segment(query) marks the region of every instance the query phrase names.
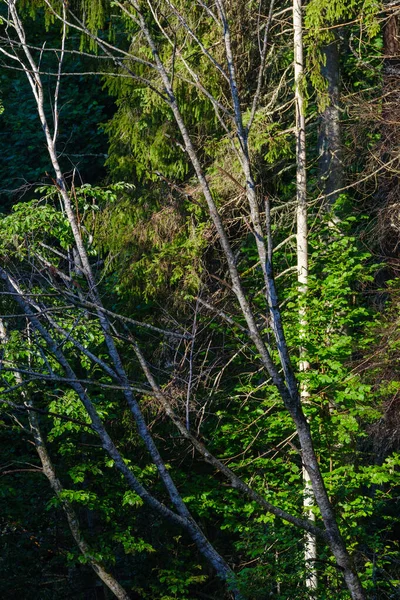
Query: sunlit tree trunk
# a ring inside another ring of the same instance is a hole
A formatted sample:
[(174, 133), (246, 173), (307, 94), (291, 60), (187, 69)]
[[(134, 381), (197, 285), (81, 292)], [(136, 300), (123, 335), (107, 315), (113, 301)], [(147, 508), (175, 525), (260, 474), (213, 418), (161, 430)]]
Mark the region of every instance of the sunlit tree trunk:
[[(307, 293), (308, 277), (307, 205), (306, 164), (306, 148), (304, 102), (302, 87), (303, 83), (304, 71), (302, 24), (302, 0), (293, 0), (294, 55), (296, 126), (296, 151), (297, 169), (296, 174), (297, 196), (297, 249), (298, 287), (300, 295), (299, 324), (301, 341), (307, 337), (307, 321), (304, 295)], [(317, 575), (315, 565), (317, 549), (315, 536), (306, 532), (304, 540), (304, 555), (306, 571), (306, 586), (311, 590), (317, 590)], [(305, 513), (310, 520), (314, 520), (315, 516), (313, 511), (314, 499), (311, 480), (307, 470), (303, 465), (303, 505)], [(300, 347), (300, 371), (304, 372), (309, 369), (309, 364), (305, 358), (305, 347)], [(301, 398), (303, 403), (307, 403), (308, 393), (307, 386), (303, 383), (301, 389)]]

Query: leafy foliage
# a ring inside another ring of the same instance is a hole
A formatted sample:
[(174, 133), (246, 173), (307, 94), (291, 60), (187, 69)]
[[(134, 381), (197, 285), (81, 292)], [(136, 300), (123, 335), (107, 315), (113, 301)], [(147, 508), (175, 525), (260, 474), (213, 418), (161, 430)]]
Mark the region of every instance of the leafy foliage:
[[(62, 86), (64, 108), (58, 146), (64, 171), (78, 167), (71, 155), (105, 154), (105, 133), (109, 141), (106, 178), (102, 156), (83, 161), (79, 177), (68, 178), (68, 191), (118, 348), (143, 413), (185, 503), (215, 548), (234, 566), (240, 592), (248, 600), (316, 597), (304, 584), (310, 565), (304, 564), (304, 533), (280, 520), (240, 493), (195, 454), (167, 417), (156, 394), (150, 389), (131, 340), (138, 345), (177, 415), (214, 454), (264, 498), (292, 514), (301, 516), (303, 501), (302, 462), (294, 427), (275, 386), (260, 368), (259, 356), (247, 338), (246, 323), (232, 298), (224, 260), (179, 133), (151, 62), (153, 58), (134, 22), (113, 3), (88, 2), (76, 3), (90, 31), (131, 51), (141, 60), (127, 64), (136, 78), (121, 77), (123, 66), (90, 80), (83, 76)], [(331, 213), (315, 199), (320, 191), (315, 135), (318, 113), (327, 106), (326, 83), (321, 74), (321, 48), (332, 41), (332, 26), (341, 25), (346, 36), (367, 34), (372, 42), (364, 47), (371, 64), (379, 63), (382, 37), (376, 2), (309, 0), (306, 9), (308, 72), (304, 87), (308, 98), (310, 269), (307, 294), (298, 294), (293, 226), (295, 193), (290, 30), (284, 16), (273, 24), (265, 77), (249, 140), (262, 219), (267, 195), (272, 205), (273, 260), (286, 337), (294, 366), (298, 366), (300, 345), (311, 368), (297, 375), (309, 394), (305, 406), (324, 479), (343, 534), (370, 598), (394, 599), (398, 585), (398, 434), (399, 351), (397, 279), (388, 284), (387, 266), (368, 249), (371, 217), (359, 214), (357, 190), (341, 197)], [(0, 392), (6, 400), (23, 406), (28, 393), (38, 411), (63, 490), (59, 499), (53, 498), (40, 473), (22, 472), (19, 465), (37, 465), (24, 410), (1, 404), (0, 438), (4, 454), (0, 491), (5, 507), (0, 518), (3, 548), (0, 589), (5, 597), (67, 597), (85, 598), (95, 587), (89, 558), (74, 548), (59, 507), (64, 499), (75, 508), (95, 557), (114, 573), (134, 597), (161, 600), (229, 597), (229, 592), (213, 574), (182, 530), (152, 513), (141, 497), (127, 487), (98, 440), (83, 404), (48, 345), (29, 328), (8, 294), (0, 296), (8, 331), (7, 354), (2, 360)], [(131, 472), (167, 507), (171, 503), (137, 430), (122, 389), (112, 378), (109, 349), (77, 257), (69, 221), (60, 206), (58, 185), (49, 185), (48, 165), (33, 103), (19, 74), (2, 74), (4, 137), (0, 173), (5, 183), (21, 176), (30, 182), (44, 180), (27, 201), (17, 203), (0, 218), (0, 258), (27, 295), (35, 297), (38, 315), (74, 369)], [(216, 101), (231, 110), (227, 84), (182, 25), (170, 5), (163, 26), (176, 43), (155, 32), (160, 56), (172, 71), (175, 96), (200, 156), (232, 248), (243, 285), (273, 359), (277, 359), (263, 290), (264, 280), (248, 215), (240, 164), (240, 143), (224, 130), (209, 98), (187, 83), (187, 62)], [(257, 72), (259, 24), (258, 2), (227, 2), (245, 124), (249, 120)], [(219, 30), (211, 13), (182, 0), (175, 4), (214, 60), (224, 61)], [(318, 541), (318, 600), (349, 599), (325, 541)], [(367, 83), (355, 80), (361, 66), (349, 50), (342, 58), (344, 77), (367, 88)], [(43, 38), (42, 7), (26, 4), (32, 11), (28, 25), (35, 41)], [(66, 65), (74, 70), (97, 69), (98, 62), (73, 54)], [(58, 37), (58, 23), (47, 14), (49, 44)], [(354, 155), (345, 173), (354, 175), (363, 159)], [(299, 324), (299, 307), (307, 318), (307, 337), (304, 341)], [(74, 48), (95, 49), (94, 41), (73, 39)], [(14, 364), (26, 379), (23, 387), (16, 384)], [(54, 56), (45, 54), (43, 68), (54, 69)], [(377, 86), (380, 82), (379, 69), (367, 75)], [(158, 32), (150, 9), (145, 20)], [(348, 137), (355, 123), (346, 122)], [(100, 91), (100, 76), (107, 91)]]

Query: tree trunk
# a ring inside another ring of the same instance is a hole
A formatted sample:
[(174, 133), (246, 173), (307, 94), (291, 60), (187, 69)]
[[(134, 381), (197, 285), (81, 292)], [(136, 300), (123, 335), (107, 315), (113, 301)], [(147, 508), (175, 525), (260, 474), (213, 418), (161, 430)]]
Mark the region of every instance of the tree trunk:
[(325, 208), (329, 209), (336, 201), (340, 193), (339, 189), (343, 188), (343, 167), (341, 157), (340, 106), (340, 77), (339, 44), (337, 37), (334, 38), (336, 39), (322, 49), (325, 62), (321, 66), (321, 72), (327, 82), (328, 105), (323, 112), (321, 116), (318, 144), (319, 148), (319, 166), (320, 186), (325, 198)]
[[(300, 340), (305, 340), (307, 336), (307, 321), (305, 301), (305, 295), (307, 291), (308, 279), (307, 202), (306, 159), (306, 147), (304, 102), (302, 90), (304, 70), (302, 24), (302, 0), (293, 0), (294, 53), (295, 95), (296, 121), (296, 161), (297, 165), (296, 176), (297, 206), (297, 252), (298, 288), (300, 295), (299, 322)], [(313, 593), (317, 588), (317, 574), (315, 564), (317, 556), (317, 540), (315, 535), (306, 531), (304, 539), (304, 557), (306, 573), (306, 587)], [(311, 480), (307, 470), (303, 465), (303, 506), (305, 514), (310, 521), (316, 520), (313, 510), (315, 503)], [(305, 356), (305, 347), (300, 347), (300, 371), (305, 372), (310, 368)], [(307, 403), (308, 393), (307, 386), (303, 383), (301, 387), (301, 399), (303, 404)]]

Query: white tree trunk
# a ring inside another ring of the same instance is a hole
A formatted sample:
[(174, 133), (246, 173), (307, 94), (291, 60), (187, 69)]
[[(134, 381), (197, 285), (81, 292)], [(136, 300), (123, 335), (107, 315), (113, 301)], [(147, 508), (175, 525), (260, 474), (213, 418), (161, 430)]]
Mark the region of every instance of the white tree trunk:
[[(306, 146), (304, 105), (302, 88), (304, 72), (302, 24), (302, 0), (293, 0), (294, 55), (295, 93), (296, 119), (296, 149), (297, 169), (296, 173), (297, 195), (297, 257), (298, 279), (300, 298), (299, 320), (300, 334), (300, 339), (305, 339), (307, 332), (307, 323), (305, 306), (301, 296), (306, 293), (308, 282), (308, 257), (307, 224), (306, 169)], [(304, 542), (304, 556), (306, 572), (306, 587), (315, 591), (317, 587), (317, 575), (315, 565), (317, 553), (316, 538), (313, 534), (306, 532)], [(306, 516), (311, 520), (315, 520), (313, 509), (315, 502), (310, 477), (307, 471), (303, 466), (303, 505)], [(300, 371), (305, 371), (309, 369), (309, 364), (305, 358), (305, 348), (300, 346)], [(301, 398), (303, 403), (307, 402), (308, 394), (307, 387), (303, 384), (301, 391)]]

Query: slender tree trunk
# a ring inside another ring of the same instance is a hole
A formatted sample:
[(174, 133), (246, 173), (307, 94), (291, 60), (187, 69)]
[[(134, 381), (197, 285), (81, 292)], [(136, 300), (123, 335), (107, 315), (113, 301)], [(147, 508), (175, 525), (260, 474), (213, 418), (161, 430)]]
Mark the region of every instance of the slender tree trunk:
[(327, 82), (328, 105), (324, 110), (320, 119), (320, 127), (318, 143), (319, 149), (319, 172), (321, 189), (325, 197), (325, 206), (328, 210), (336, 201), (340, 193), (339, 191), (343, 186), (343, 166), (341, 158), (341, 152), (340, 105), (340, 76), (339, 43), (336, 35), (335, 40), (323, 48), (324, 64), (321, 65), (321, 72)]
[[(399, 128), (400, 116), (400, 17), (397, 11), (388, 15), (383, 29), (384, 39), (384, 53), (382, 94), (383, 98), (381, 136), (379, 159), (380, 164), (384, 164), (399, 154), (400, 138)], [(398, 203), (399, 191), (399, 160), (397, 160), (380, 176), (380, 203), (389, 205)]]
[[(13, 279), (0, 267), (0, 276), (6, 284), (9, 291), (13, 294), (16, 301), (34, 328), (45, 341), (49, 350), (65, 372), (68, 379), (72, 382), (71, 387), (77, 393), (91, 420), (91, 426), (94, 432), (99, 436), (103, 448), (114, 462), (116, 468), (124, 477), (132, 490), (140, 496), (146, 504), (167, 520), (184, 528), (195, 543), (199, 550), (214, 568), (221, 579), (233, 585), (235, 581), (235, 575), (226, 562), (213, 547), (189, 512), (171, 479), (171, 484), (167, 482), (167, 488), (170, 494), (180, 509), (178, 514), (160, 502), (146, 490), (144, 486), (139, 482), (120, 454), (105, 428), (96, 409), (62, 351), (49, 332), (36, 316), (40, 310), (36, 305), (33, 310), (26, 300), (22, 291)], [(241, 600), (242, 596), (235, 586), (232, 591), (235, 600)]]
[(383, 83), (383, 93), (384, 97), (383, 112), (383, 134), (384, 140), (390, 148), (391, 136), (391, 130), (398, 129), (399, 99), (400, 61), (400, 22), (398, 13), (394, 12), (393, 14), (389, 14), (383, 28), (384, 48)]
[[(302, 22), (302, 0), (293, 0), (294, 53), (295, 93), (296, 121), (296, 159), (297, 163), (296, 178), (297, 202), (297, 257), (298, 279), (300, 297), (299, 320), (300, 340), (304, 341), (307, 336), (307, 321), (305, 299), (308, 283), (307, 197), (306, 172), (306, 144), (305, 125), (304, 102), (302, 89), (304, 73)], [(304, 556), (306, 572), (306, 587), (314, 593), (317, 588), (317, 573), (315, 563), (317, 556), (317, 540), (315, 535), (306, 531), (304, 541)], [(316, 519), (313, 509), (315, 502), (310, 475), (303, 465), (303, 507), (307, 518), (312, 521)], [(305, 356), (305, 348), (300, 346), (300, 371), (305, 372), (310, 368)], [(309, 396), (307, 386), (303, 383), (300, 391), (302, 403), (306, 403)]]

